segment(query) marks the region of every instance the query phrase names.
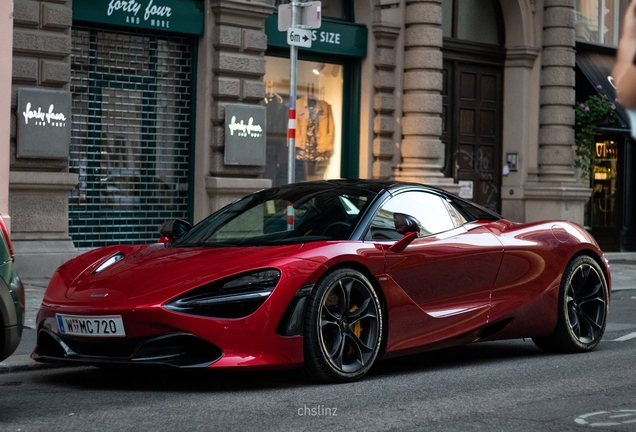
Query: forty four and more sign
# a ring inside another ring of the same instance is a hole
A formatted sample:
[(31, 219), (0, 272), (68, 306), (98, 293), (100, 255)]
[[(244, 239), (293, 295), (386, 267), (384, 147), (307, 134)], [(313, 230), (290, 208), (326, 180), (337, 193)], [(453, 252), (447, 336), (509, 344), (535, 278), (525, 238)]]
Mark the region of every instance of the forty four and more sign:
[(18, 93), (17, 150), (16, 157), (59, 158), (65, 159), (69, 157), (69, 152), (71, 129), (71, 93), (67, 91), (58, 91), (33, 88), (19, 88)]
[(178, 33), (203, 35), (204, 25), (204, 2), (197, 0), (73, 0), (73, 20), (92, 22), (104, 24), (111, 24), (137, 28), (159, 30)]
[[(145, 23), (150, 22), (151, 25), (159, 27), (169, 28), (170, 23), (169, 19), (172, 15), (172, 7), (161, 5), (159, 0), (156, 4), (154, 0), (145, 0), (145, 8), (141, 1), (131, 0), (110, 0), (107, 11), (109, 17), (119, 11), (126, 14), (126, 23), (139, 24), (142, 18)], [(143, 13), (140, 13), (143, 7)]]

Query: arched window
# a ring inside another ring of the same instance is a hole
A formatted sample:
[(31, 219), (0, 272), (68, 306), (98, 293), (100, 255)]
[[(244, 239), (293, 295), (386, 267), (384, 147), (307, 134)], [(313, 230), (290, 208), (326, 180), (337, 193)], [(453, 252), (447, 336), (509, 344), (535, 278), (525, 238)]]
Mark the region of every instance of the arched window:
[(503, 36), (499, 24), (499, 8), (493, 3), (497, 0), (442, 0), (442, 8), (443, 20), (442, 24), (443, 36), (447, 38), (451, 38), (493, 45), (503, 45)]

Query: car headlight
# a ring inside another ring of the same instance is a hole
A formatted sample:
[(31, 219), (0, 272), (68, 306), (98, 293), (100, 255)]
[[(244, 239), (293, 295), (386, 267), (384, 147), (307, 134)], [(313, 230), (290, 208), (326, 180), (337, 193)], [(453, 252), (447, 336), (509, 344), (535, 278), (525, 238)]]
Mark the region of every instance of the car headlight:
[(99, 273), (100, 272), (114, 264), (124, 258), (124, 253), (122, 252), (118, 252), (109, 258), (96, 268), (93, 272), (93, 274)]
[(249, 290), (257, 288), (273, 288), (279, 281), (281, 274), (279, 270), (275, 269), (268, 269), (240, 276), (229, 280), (228, 282), (224, 283), (221, 289), (223, 291), (228, 291)]
[(193, 315), (218, 318), (242, 318), (254, 312), (262, 305), (272, 292), (280, 279), (281, 275), (280, 271), (276, 269), (265, 269), (254, 272), (243, 274), (211, 283), (191, 291), (165, 304), (165, 308), (172, 311)]

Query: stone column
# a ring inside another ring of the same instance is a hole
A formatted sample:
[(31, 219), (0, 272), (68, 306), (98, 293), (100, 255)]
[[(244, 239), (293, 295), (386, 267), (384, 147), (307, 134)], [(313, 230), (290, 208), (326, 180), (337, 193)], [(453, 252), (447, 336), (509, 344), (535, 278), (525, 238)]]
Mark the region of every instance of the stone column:
[(394, 176), (394, 166), (393, 159), (395, 154), (396, 144), (395, 135), (397, 126), (397, 120), (394, 115), (397, 107), (397, 100), (395, 93), (397, 78), (396, 68), (397, 60), (396, 43), (402, 28), (378, 23), (374, 23), (372, 29), (375, 39), (375, 51), (374, 64), (375, 68), (374, 81), (375, 94), (373, 102), (375, 114), (373, 128), (374, 135), (373, 146), (373, 179), (388, 179)]
[(538, 182), (529, 181), (525, 187), (525, 215), (526, 222), (548, 219), (564, 219), (584, 224), (584, 206), (592, 191), (578, 180), (574, 167), (574, 130), (575, 76), (574, 69), (575, 63), (574, 0), (545, 0), (543, 12), (543, 48), (541, 56), (541, 78), (539, 127)]
[(70, 67), (72, 8), (72, 0), (58, 0), (54, 2), (27, 0), (14, 0), (14, 16), (11, 117), (9, 207), (12, 218), (12, 237), (16, 258), (16, 266), (22, 277), (50, 277), (57, 267), (77, 254), (68, 232), (68, 191), (78, 183), (77, 174), (68, 174), (68, 158), (22, 158), (16, 156), (16, 114), (18, 89), (25, 87), (70, 91)]
[(507, 49), (504, 73), (503, 126), (503, 148), (502, 153), (503, 163), (506, 163), (506, 154), (511, 153), (518, 155), (518, 162), (517, 171), (512, 171), (502, 177), (501, 210), (503, 216), (515, 221), (525, 221), (524, 186), (529, 179), (537, 183), (538, 133), (540, 73), (539, 57), (541, 50), (537, 47), (521, 46)]
[(402, 128), (403, 138), (401, 146), (402, 161), (395, 176), (400, 180), (452, 185), (452, 179), (444, 178), (441, 172), (444, 162), (444, 146), (440, 139), (442, 128), (441, 114), (442, 110), (442, 72), (443, 64), (442, 51), (442, 9), (440, 0), (407, 0), (405, 18), (404, 89)]
[(248, 192), (271, 186), (271, 180), (258, 178), (263, 173), (263, 167), (224, 165), (224, 134), (225, 106), (229, 104), (238, 104), (257, 105), (262, 104), (265, 96), (265, 86), (263, 79), (265, 72), (265, 64), (264, 53), (267, 48), (267, 39), (264, 29), (264, 20), (275, 10), (272, 6), (258, 2), (234, 0), (219, 0), (209, 2), (209, 10), (213, 15), (213, 27), (205, 30), (212, 51), (211, 104), (211, 134), (209, 138), (210, 158), (205, 182), (208, 195), (208, 211), (212, 212)]
[(575, 73), (573, 68), (575, 64), (574, 0), (546, 0), (544, 7), (543, 44), (541, 79), (539, 149), (539, 181), (551, 183), (557, 182), (576, 183), (575, 171), (573, 166), (574, 156), (573, 148), (574, 140)]

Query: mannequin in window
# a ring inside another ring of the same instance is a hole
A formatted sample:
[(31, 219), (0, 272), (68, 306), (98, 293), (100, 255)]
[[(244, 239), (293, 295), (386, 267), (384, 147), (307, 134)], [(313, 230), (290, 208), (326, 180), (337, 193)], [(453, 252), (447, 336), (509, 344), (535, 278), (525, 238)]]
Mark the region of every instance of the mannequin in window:
[(308, 95), (297, 100), (296, 121), (296, 158), (306, 162), (307, 180), (322, 179), (332, 155), (334, 146), (334, 122), (331, 107), (327, 102), (316, 99), (312, 83), (308, 88)]

